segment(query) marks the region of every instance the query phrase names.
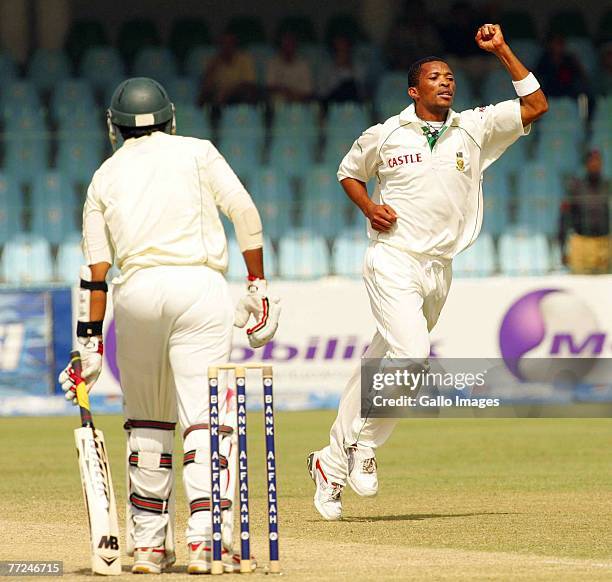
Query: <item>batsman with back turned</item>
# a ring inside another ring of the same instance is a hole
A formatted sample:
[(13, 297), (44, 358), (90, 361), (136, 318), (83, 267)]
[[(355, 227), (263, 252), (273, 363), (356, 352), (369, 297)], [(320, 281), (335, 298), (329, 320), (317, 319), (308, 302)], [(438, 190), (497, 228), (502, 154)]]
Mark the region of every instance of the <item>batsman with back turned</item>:
[[(121, 272), (113, 281), (113, 302), (127, 439), (128, 497), (126, 521), (127, 552), (134, 557), (132, 572), (157, 574), (175, 562), (173, 450), (174, 432), (177, 422), (183, 436), (184, 488), (191, 508), (186, 531), (189, 553), (188, 573), (209, 573), (211, 568), (211, 530), (210, 447), (207, 386), (207, 366), (229, 360), (233, 326), (244, 327), (253, 319), (246, 333), (251, 347), (260, 347), (274, 337), (281, 309), (278, 300), (269, 299), (264, 275), (262, 223), (252, 199), (226, 161), (209, 141), (175, 135), (174, 107), (162, 85), (149, 78), (132, 78), (121, 83), (114, 93), (107, 115), (110, 139), (115, 146), (120, 134), (125, 143), (96, 171), (89, 187), (83, 213), (83, 248), (86, 262), (81, 271), (77, 332), (83, 378), (90, 391), (101, 371), (103, 351), (102, 333), (107, 291), (106, 275), (114, 263)], [(221, 505), (223, 512), (223, 561), (225, 572), (239, 569), (239, 560), (232, 550), (235, 475), (226, 469), (236, 464), (231, 405), (226, 383), (219, 388), (220, 451), (222, 456)], [(234, 309), (223, 274), (228, 264), (227, 244), (218, 209), (232, 221), (248, 273), (246, 294)], [(74, 399), (78, 376), (70, 363), (59, 377), (68, 399)]]
[[(455, 80), (450, 66), (439, 57), (428, 57), (414, 63), (408, 73), (408, 94), (414, 103), (395, 116), (366, 130), (355, 142), (340, 164), (338, 178), (347, 195), (360, 209), (368, 220), (369, 245), (364, 262), (363, 275), (377, 328), (365, 358), (411, 359), (426, 367), (430, 351), (429, 334), (437, 321), (450, 289), (453, 257), (471, 245), (479, 235), (483, 214), (482, 176), (484, 172), (520, 137), (529, 133), (531, 123), (547, 112), (547, 101), (536, 79), (517, 58), (505, 41), (499, 24), (485, 24), (477, 30), (475, 40), (480, 48), (495, 55), (510, 74), (518, 98), (460, 113), (451, 109), (455, 92)], [(347, 483), (360, 496), (374, 496), (378, 489), (376, 449), (386, 442), (398, 419), (361, 417), (361, 368), (357, 368), (345, 388), (327, 446), (310, 454), (307, 460), (309, 472), (316, 485), (313, 505), (326, 520), (338, 520), (342, 514), (342, 492)], [(376, 177), (376, 187), (372, 200), (367, 193), (366, 182)]]

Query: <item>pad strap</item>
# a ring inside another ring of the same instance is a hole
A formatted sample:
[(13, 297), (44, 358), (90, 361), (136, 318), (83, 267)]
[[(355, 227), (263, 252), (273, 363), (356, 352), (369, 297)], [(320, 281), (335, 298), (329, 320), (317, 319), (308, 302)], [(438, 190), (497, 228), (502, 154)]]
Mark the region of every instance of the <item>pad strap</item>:
[(159, 514), (164, 514), (168, 512), (168, 499), (163, 499), (144, 497), (132, 492), (129, 499), (131, 503), (135, 508), (152, 513)]
[[(187, 435), (196, 430), (209, 430), (209, 423), (202, 423), (200, 424), (196, 424), (191, 426), (186, 429), (183, 435), (184, 440), (187, 436)], [(229, 435), (233, 434), (233, 427), (226, 425), (219, 425), (219, 433), (223, 435)]]
[(108, 292), (108, 286), (106, 282), (102, 281), (87, 281), (81, 278), (80, 283), (80, 288), (92, 291), (99, 291)]
[(128, 419), (123, 426), (124, 430), (129, 431), (134, 428), (148, 428), (160, 430), (174, 431), (176, 423), (174, 422), (169, 422), (150, 420), (142, 420)]
[[(190, 464), (195, 463), (196, 452), (195, 448), (194, 450), (187, 451), (184, 455), (183, 464), (185, 466)], [(221, 469), (227, 469), (228, 465), (228, 458), (222, 455), (219, 455), (219, 464)]]
[(101, 336), (103, 328), (103, 321), (101, 320), (99, 321), (86, 322), (78, 321), (77, 324), (77, 328), (76, 333), (77, 337), (84, 337)]
[[(190, 510), (192, 515), (197, 512), (202, 511), (211, 511), (211, 502), (209, 497), (204, 497), (202, 498), (197, 498), (190, 502)], [(221, 510), (226, 510), (231, 509), (232, 505), (232, 501), (227, 498), (221, 498)]]
[[(168, 453), (161, 453), (160, 459), (159, 468), (167, 468), (172, 469), (172, 454)], [(138, 450), (130, 453), (129, 459), (129, 463), (131, 466), (138, 467), (139, 454)]]

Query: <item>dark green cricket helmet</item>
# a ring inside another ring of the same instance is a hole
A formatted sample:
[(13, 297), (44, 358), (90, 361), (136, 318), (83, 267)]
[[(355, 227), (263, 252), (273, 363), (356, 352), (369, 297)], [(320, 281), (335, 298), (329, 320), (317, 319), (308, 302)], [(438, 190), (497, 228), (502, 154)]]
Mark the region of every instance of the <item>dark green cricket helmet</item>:
[(168, 130), (173, 134), (175, 129), (174, 106), (170, 100), (166, 91), (162, 85), (153, 79), (144, 77), (134, 77), (120, 83), (113, 93), (107, 115), (110, 136), (113, 144), (116, 140), (116, 133), (113, 126), (132, 127), (144, 127), (169, 123)]

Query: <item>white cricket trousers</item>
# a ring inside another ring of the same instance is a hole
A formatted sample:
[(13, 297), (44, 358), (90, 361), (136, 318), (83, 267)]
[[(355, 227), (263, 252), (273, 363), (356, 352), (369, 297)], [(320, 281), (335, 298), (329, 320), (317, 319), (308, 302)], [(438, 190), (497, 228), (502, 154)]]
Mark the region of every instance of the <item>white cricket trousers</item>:
[[(452, 277), (451, 261), (430, 256), (411, 254), (380, 242), (371, 242), (364, 259), (363, 276), (377, 330), (365, 354), (364, 358), (403, 358), (426, 359), (430, 353), (430, 333), (437, 321), (449, 291)], [(321, 451), (321, 458), (328, 473), (336, 483), (345, 484), (348, 470), (346, 447), (356, 445), (374, 450), (387, 440), (397, 423), (397, 419), (361, 417), (361, 369), (359, 365), (349, 380), (341, 399), (337, 417), (330, 431), (330, 444)]]
[[(207, 369), (210, 364), (228, 360), (231, 346), (234, 312), (226, 281), (221, 273), (206, 266), (158, 266), (140, 270), (112, 290), (117, 340), (117, 357), (124, 400), (125, 419), (144, 421), (178, 422), (182, 433), (189, 427), (208, 422), (208, 388)], [(157, 546), (173, 540), (165, 540), (170, 515), (166, 512), (156, 513), (141, 509), (140, 504), (170, 500), (173, 481), (172, 469), (160, 465), (173, 451), (174, 431), (138, 427), (130, 431), (128, 440), (130, 493), (138, 496), (131, 506), (134, 528), (132, 534), (135, 547)], [(210, 539), (210, 511), (193, 511), (193, 502), (210, 497), (209, 430), (194, 430), (184, 439), (184, 452), (193, 451), (195, 461), (184, 467), (184, 483), (187, 497), (192, 507), (186, 534), (188, 542)], [(220, 402), (224, 402), (227, 391), (226, 383), (219, 383)], [(180, 463), (183, 459), (175, 457), (173, 463)], [(220, 423), (224, 422), (220, 405)]]

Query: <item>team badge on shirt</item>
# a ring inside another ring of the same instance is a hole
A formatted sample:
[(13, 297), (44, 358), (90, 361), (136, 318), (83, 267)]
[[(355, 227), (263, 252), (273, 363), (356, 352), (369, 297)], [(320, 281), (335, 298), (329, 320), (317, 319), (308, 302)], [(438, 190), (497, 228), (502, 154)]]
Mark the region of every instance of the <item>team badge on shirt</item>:
[(456, 167), (458, 171), (463, 172), (465, 168), (465, 165), (463, 157), (463, 152), (456, 152)]

